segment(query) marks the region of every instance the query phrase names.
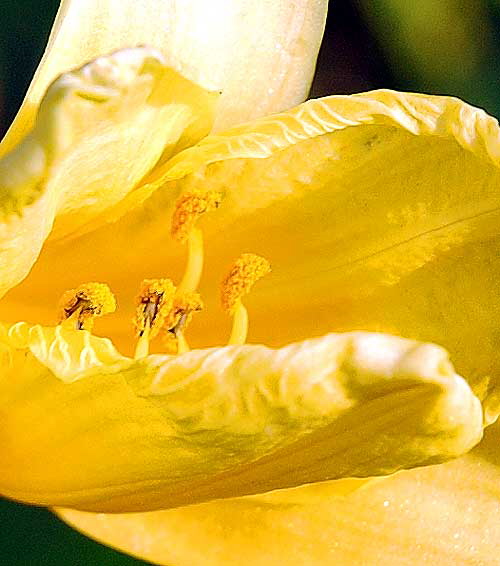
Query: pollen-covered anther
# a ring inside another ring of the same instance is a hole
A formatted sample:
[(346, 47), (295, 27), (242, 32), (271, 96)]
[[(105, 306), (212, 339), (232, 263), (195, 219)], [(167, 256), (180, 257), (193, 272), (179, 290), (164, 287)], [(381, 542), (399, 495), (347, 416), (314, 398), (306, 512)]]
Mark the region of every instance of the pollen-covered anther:
[(270, 265), (269, 261), (262, 257), (254, 254), (247, 253), (240, 256), (236, 261), (222, 283), (221, 292), (221, 300), (223, 308), (231, 314), (233, 318), (232, 330), (228, 341), (228, 345), (241, 345), (245, 343), (248, 335), (248, 312), (242, 301), (242, 297), (247, 294), (256, 282), (265, 275), (270, 272)]
[(222, 192), (214, 190), (205, 191), (199, 190), (197, 191), (187, 192), (180, 196), (176, 202), (175, 209), (172, 219), (171, 232), (173, 237), (181, 242), (186, 241), (192, 229), (194, 228), (197, 221), (202, 215), (218, 208), (222, 200), (223, 196)]
[(116, 300), (108, 285), (101, 283), (92, 282), (83, 284), (76, 288), (65, 292), (61, 298), (59, 304), (59, 321), (62, 322), (69, 319), (74, 320), (76, 328), (80, 330), (91, 330), (96, 317), (111, 313), (116, 310)]
[(165, 320), (172, 308), (176, 287), (170, 279), (146, 279), (141, 284), (140, 292), (137, 298), (137, 304), (134, 322), (138, 336), (141, 337), (147, 330), (148, 340), (154, 338), (163, 325)]
[(236, 306), (241, 298), (248, 293), (256, 282), (271, 271), (269, 260), (255, 254), (247, 253), (241, 255), (236, 261), (222, 283), (221, 294), (221, 300), (223, 308), (230, 313), (233, 314)]
[(165, 320), (163, 326), (163, 343), (169, 353), (181, 353), (190, 350), (184, 337), (184, 333), (192, 318), (193, 313), (201, 311), (204, 305), (200, 295), (196, 292), (189, 291), (189, 292), (178, 293), (174, 298), (171, 310)]
[(200, 296), (197, 292), (185, 292), (176, 295), (173, 300), (172, 306), (170, 311), (165, 319), (163, 326), (165, 330), (172, 331), (178, 328), (184, 329), (188, 325), (191, 320), (193, 313), (203, 310), (203, 302)]

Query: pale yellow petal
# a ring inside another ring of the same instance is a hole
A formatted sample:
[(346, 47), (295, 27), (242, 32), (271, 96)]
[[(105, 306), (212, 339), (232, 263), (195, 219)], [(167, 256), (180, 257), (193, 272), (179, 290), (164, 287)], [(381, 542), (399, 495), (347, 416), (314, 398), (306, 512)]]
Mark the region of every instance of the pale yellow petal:
[(74, 527), (104, 543), (158, 564), (173, 566), (208, 566), (254, 564), (269, 566), (284, 564), (291, 566), (319, 566), (338, 564), (344, 566), (384, 566), (388, 564), (402, 566), (494, 566), (500, 553), (500, 483), (497, 446), (498, 434), (498, 429), (489, 434), (473, 454), (446, 464), (401, 473), (374, 483), (345, 497), (336, 497), (335, 482), (272, 493), (267, 495), (214, 502), (172, 510), (128, 515), (93, 514), (59, 509), (57, 513)]
[(375, 476), (455, 458), (469, 451), (482, 437), (482, 407), (463, 379), (455, 374), (444, 349), (386, 335), (360, 333), (329, 335), (274, 350), (261, 346), (237, 346), (194, 351), (175, 357), (162, 355), (150, 356), (137, 361), (120, 356), (108, 341), (65, 327), (31, 327), (23, 323), (13, 326), (1, 339), (3, 367), (0, 383), (0, 493), (30, 503), (67, 506), (87, 510), (116, 512), (153, 510), (342, 478)]
[(217, 120), (218, 128), (288, 108), (304, 100), (307, 94), (322, 36), (328, 2), (324, 0), (299, 0), (291, 3), (286, 0), (267, 0), (261, 3), (250, 0), (210, 0), (63, 0), (44, 55), (27, 95), (23, 107), (2, 144), (0, 155), (13, 148), (33, 126), (37, 107), (50, 83), (60, 74), (113, 50), (141, 45), (150, 45), (163, 53), (169, 65), (191, 80), (210, 90), (223, 90), (222, 100), (218, 108)]
[(210, 129), (216, 95), (205, 91), (166, 66), (160, 53), (148, 48), (137, 48), (118, 51), (88, 63), (81, 68), (62, 75), (50, 86), (42, 102), (33, 128), (19, 145), (0, 160), (0, 208), (3, 222), (0, 227), (1, 294), (18, 282), (28, 273), (53, 225), (55, 217), (54, 235), (65, 235), (119, 202), (155, 164), (160, 157), (174, 153), (178, 148), (194, 143)]

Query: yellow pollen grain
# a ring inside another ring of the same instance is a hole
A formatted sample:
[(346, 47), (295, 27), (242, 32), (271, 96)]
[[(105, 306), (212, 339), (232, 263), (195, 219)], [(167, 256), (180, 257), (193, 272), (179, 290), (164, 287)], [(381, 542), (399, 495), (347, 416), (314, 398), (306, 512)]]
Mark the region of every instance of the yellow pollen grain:
[(222, 283), (221, 294), (221, 302), (224, 309), (230, 313), (233, 313), (237, 303), (242, 297), (248, 293), (254, 284), (271, 270), (269, 260), (255, 254), (246, 253), (240, 256), (236, 261)]
[(165, 321), (163, 326), (162, 341), (167, 353), (175, 354), (189, 349), (184, 338), (184, 333), (192, 318), (193, 313), (201, 311), (204, 305), (199, 294), (195, 292), (190, 291), (188, 292), (178, 293), (174, 299), (171, 310)]
[(146, 279), (141, 284), (140, 292), (137, 298), (137, 304), (134, 322), (138, 336), (141, 336), (147, 328), (149, 333), (148, 338), (154, 338), (163, 325), (168, 315), (172, 308), (176, 287), (170, 279)]
[(197, 292), (191, 292), (178, 293), (174, 298), (172, 306), (163, 324), (163, 328), (168, 331), (172, 331), (182, 326), (181, 330), (185, 329), (191, 320), (194, 312), (202, 311), (204, 305), (200, 296)]
[(215, 190), (203, 191), (199, 190), (197, 191), (187, 192), (180, 196), (177, 201), (172, 219), (171, 232), (173, 237), (183, 243), (188, 237), (190, 232), (194, 227), (197, 220), (205, 213), (217, 209), (222, 200), (223, 196), (221, 192)]
[(97, 317), (114, 312), (116, 309), (116, 300), (108, 285), (103, 283), (90, 282), (81, 285), (74, 289), (69, 290), (64, 293), (59, 302), (59, 321), (61, 322), (74, 316), (76, 323), (76, 327), (79, 329), (91, 330), (93, 326), (93, 320)]

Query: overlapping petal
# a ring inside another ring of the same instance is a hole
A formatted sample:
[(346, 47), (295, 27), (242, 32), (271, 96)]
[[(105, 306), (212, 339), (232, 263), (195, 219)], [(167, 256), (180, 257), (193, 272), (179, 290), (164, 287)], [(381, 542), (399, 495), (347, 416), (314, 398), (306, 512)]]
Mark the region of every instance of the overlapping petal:
[[(255, 335), (256, 340), (293, 339), (322, 332), (326, 323), (342, 330), (368, 328), (445, 344), (461, 371), (479, 383), (486, 376), (496, 379), (499, 375), (497, 322), (500, 316), (500, 300), (496, 289), (500, 271), (500, 162), (499, 129), (496, 119), (456, 99), (380, 91), (349, 97), (336, 97), (305, 103), (294, 111), (203, 140), (199, 145), (174, 158), (165, 169), (165, 179), (182, 176), (176, 187), (226, 189), (226, 197), (220, 216), (207, 218), (205, 228), (218, 261), (224, 262), (239, 249), (250, 246), (270, 259), (274, 267), (273, 276), (266, 279), (254, 295)], [(269, 337), (267, 318), (269, 308), (278, 313), (279, 325)], [(480, 351), (474, 346), (479, 335), (482, 345)]]
[[(207, 269), (201, 288), (208, 311), (193, 324), (193, 344), (205, 346), (223, 341), (228, 331), (215, 301), (221, 276), (240, 252), (253, 251), (270, 259), (274, 270), (248, 299), (252, 315), (251, 339), (276, 345), (329, 331), (367, 328), (440, 343), (450, 350), (455, 365), (485, 395), (498, 376), (498, 322), (500, 310), (497, 282), (500, 275), (498, 224), (500, 209), (498, 122), (481, 111), (453, 98), (379, 91), (350, 97), (339, 96), (308, 102), (292, 111), (210, 137), (172, 159), (149, 177), (148, 182), (134, 193), (136, 210), (121, 209), (108, 225), (78, 238), (50, 242), (29, 279), (3, 301), (3, 316), (13, 321), (22, 317), (49, 322), (59, 294), (83, 280), (107, 280), (119, 296), (120, 310), (99, 328), (126, 345), (135, 290), (141, 277), (181, 274), (184, 250), (169, 239), (168, 232), (172, 201), (179, 192), (192, 189), (222, 189), (226, 195), (220, 210), (201, 221), (207, 244)], [(272, 324), (268, 312), (274, 312)]]
[[(100, 216), (110, 224), (92, 230), (83, 225), (80, 236), (52, 237), (29, 279), (7, 297), (7, 316), (17, 320), (28, 309), (30, 318), (49, 319), (47, 304), (55, 303), (55, 294), (84, 280), (110, 281), (122, 300), (122, 310), (107, 329), (119, 337), (127, 332), (130, 301), (141, 276), (179, 274), (182, 252), (167, 240), (171, 201), (179, 192), (195, 188), (223, 188), (226, 196), (220, 212), (203, 222), (210, 270), (203, 284), (209, 315), (198, 329), (199, 343), (217, 342), (225, 329), (211, 301), (223, 266), (242, 251), (256, 251), (271, 259), (275, 270), (248, 301), (252, 312), (253, 337), (274, 344), (335, 329), (365, 328), (438, 341), (451, 350), (452, 358), (483, 400), (487, 424), (498, 414), (496, 325), (499, 309), (497, 293), (499, 188), (496, 122), (481, 112), (453, 99), (382, 92), (310, 102), (292, 112), (210, 138), (166, 162), (120, 205), (112, 206)], [(5, 493), (37, 502), (113, 511), (163, 507), (250, 493), (341, 476), (384, 474), (403, 467), (440, 461), (467, 451), (479, 439), (481, 414), (477, 400), (445, 379), (446, 387), (409, 386), (395, 379), (396, 389), (376, 387), (377, 395), (355, 409), (349, 407), (337, 423), (315, 425), (307, 430), (294, 428), (311, 422), (302, 412), (286, 432), (287, 446), (276, 444), (260, 453), (236, 452), (243, 459), (229, 462), (220, 455), (245, 443), (210, 440), (210, 448), (196, 453), (189, 466), (211, 478), (207, 484), (193, 478), (179, 491), (179, 477), (164, 479), (173, 445), (166, 442), (163, 456), (157, 439), (171, 439), (172, 423), (162, 415), (162, 400), (142, 396), (158, 369), (137, 372), (124, 384), (130, 360), (121, 358), (105, 366), (113, 369), (63, 384), (50, 370), (26, 372), (37, 381), (28, 388), (78, 417), (67, 431), (67, 441), (50, 448), (40, 440), (51, 424), (62, 422), (59, 413), (37, 437), (41, 465), (36, 475), (42, 489), (21, 493), (33, 478), (17, 474), (34, 443), (28, 432), (9, 445), (17, 473), (2, 473), (6, 481), (20, 482)], [(205, 539), (213, 545), (215, 562), (222, 556), (232, 561), (237, 544), (244, 544), (259, 518), (276, 525), (258, 539), (265, 546), (271, 534), (290, 549), (290, 564), (306, 556), (345, 559), (361, 546), (345, 533), (346, 545), (334, 546), (317, 532), (319, 508), (335, 531), (358, 532), (338, 517), (353, 504), (352, 520), (376, 525), (381, 510), (370, 505), (376, 485), (339, 501), (303, 506), (308, 494), (292, 493), (293, 506), (280, 507), (291, 492), (286, 491), (268, 509), (269, 499), (213, 503), (178, 511), (119, 517), (67, 514), (68, 519), (107, 542), (158, 561), (193, 559), (191, 554), (171, 554), (168, 532), (184, 537), (206, 524)], [(445, 510), (456, 515), (465, 505), (447, 488), (448, 469), (460, 479), (461, 462), (417, 475), (417, 485), (423, 488), (435, 473), (444, 474), (445, 482), (432, 484)], [(32, 395), (22, 401), (18, 412), (3, 413), (10, 419), (5, 431), (35, 430), (36, 406), (48, 408)], [(115, 438), (132, 439), (130, 446), (102, 437), (100, 450), (115, 452), (117, 466), (98, 465), (94, 451), (103, 430), (112, 431)], [(496, 463), (472, 455), (463, 465), (466, 474), (486, 472), (483, 485), (496, 476)], [(467, 507), (467, 525), (481, 518), (481, 508), (495, 509), (496, 491), (488, 498), (471, 489), (482, 505)], [(241, 529), (221, 538), (221, 524), (251, 501)], [(401, 488), (400, 475), (387, 481), (387, 496), (408, 498), (415, 486), (412, 480)], [(100, 435), (91, 436), (83, 414), (71, 409), (73, 397), (76, 406), (90, 408)], [(197, 409), (214, 406), (188, 386), (181, 394)], [(313, 440), (331, 438), (330, 468), (317, 459), (322, 447)], [(305, 533), (323, 542), (315, 550), (289, 526), (297, 520)], [(356, 426), (382, 422), (372, 443), (355, 442), (370, 433)], [(199, 467), (199, 462), (209, 463), (228, 463), (222, 474)], [(412, 514), (413, 525), (425, 524), (427, 506)], [(405, 525), (405, 545), (424, 543)], [(256, 398), (236, 395), (250, 416)], [(106, 393), (125, 410), (116, 412), (96, 391)], [(458, 417), (466, 420), (459, 434), (449, 434)], [(140, 530), (134, 548), (126, 537), (130, 529)], [(495, 539), (487, 536), (482, 556), (488, 556)], [(68, 474), (68, 470), (81, 470), (82, 455), (91, 472)], [(213, 421), (225, 426), (224, 413), (216, 410)], [(199, 519), (210, 507), (216, 522)], [(39, 370), (41, 363), (34, 350), (28, 358)], [(176, 375), (171, 364), (165, 375), (168, 384)], [(423, 555), (440, 557), (444, 550), (434, 548)], [(84, 477), (91, 481), (80, 490), (74, 487)], [(356, 457), (369, 453), (369, 468)], [(124, 538), (108, 529), (120, 524)], [(133, 250), (125, 244), (134, 237), (138, 245)], [(430, 434), (429, 423), (444, 427)], [(105, 478), (104, 491), (92, 489)], [(267, 317), (271, 308), (276, 314), (272, 325)], [(298, 461), (312, 464), (301, 471)], [(408, 416), (407, 429), (398, 416)], [(135, 476), (124, 486), (124, 475)], [(64, 492), (54, 491), (63, 480)], [(152, 433), (145, 440), (140, 429)], [(175, 466), (183, 462), (178, 452)]]
[[(222, 341), (226, 329), (213, 303), (224, 267), (243, 251), (257, 252), (272, 260), (274, 271), (250, 300), (253, 339), (276, 345), (334, 330), (375, 330), (443, 344), (468, 383), (458, 376), (440, 347), (381, 334), (355, 332), (307, 340), (278, 349), (249, 345), (198, 350), (176, 357), (154, 355), (138, 361), (120, 355), (111, 342), (64, 326), (52, 328), (19, 324), (0, 335), (0, 492), (31, 503), (109, 512), (154, 510), (189, 505), (184, 509), (127, 515), (90, 514), (61, 509), (61, 517), (100, 540), (162, 564), (236, 564), (244, 557), (262, 564), (386, 563), (388, 555), (411, 553), (411, 562), (454, 564), (461, 560), (484, 562), (498, 553), (498, 426), (491, 427), (486, 443), (458, 461), (426, 470), (404, 472), (340, 498), (359, 484), (325, 481), (340, 478), (383, 476), (401, 470), (445, 461), (469, 452), (500, 412), (498, 339), (500, 254), (500, 130), (494, 118), (457, 100), (384, 91), (312, 101), (291, 111), (212, 136), (184, 152), (211, 129), (215, 96), (187, 80), (223, 90), (215, 129), (302, 100), (310, 76), (324, 18), (325, 1), (274, 2), (261, 9), (249, 0), (227, 7), (218, 26), (206, 25), (217, 9), (197, 0), (154, 2), (101, 2), (63, 2), (45, 55), (20, 114), (2, 145), (0, 168), (1, 202), (6, 220), (0, 229), (3, 293), (24, 278), (51, 233), (34, 271), (1, 305), (6, 319), (50, 320), (57, 294), (85, 280), (106, 280), (118, 293), (122, 311), (101, 327), (125, 345), (135, 288), (142, 276), (180, 276), (183, 250), (167, 240), (173, 198), (190, 189), (217, 189), (226, 193), (222, 209), (202, 221), (209, 269), (201, 286), (209, 311), (196, 328), (193, 342), (204, 346)], [(146, 42), (167, 50), (169, 69), (159, 53), (146, 47), (120, 51), (60, 77), (38, 107), (43, 91), (59, 72), (105, 51)], [(192, 548), (195, 534), (204, 549)], [(137, 26), (128, 26), (132, 9)]]
[(76, 229), (121, 200), (155, 164), (162, 156), (167, 157), (180, 148), (194, 143), (210, 131), (217, 94), (205, 91), (166, 66), (160, 53), (148, 48), (138, 48), (119, 51), (97, 59), (80, 68), (62, 75), (51, 85), (41, 103), (34, 127), (19, 145), (0, 160), (0, 207), (2, 215), (0, 260), (2, 275), (0, 289), (1, 294), (18, 282), (28, 273), (57, 217), (54, 234), (63, 235)]
[(398, 470), (445, 461), (467, 452), (482, 438), (482, 407), (464, 380), (455, 374), (445, 351), (438, 347), (380, 334), (357, 333), (325, 336), (275, 350), (249, 345), (193, 351), (179, 356), (154, 355), (137, 361), (123, 357), (105, 340), (65, 326), (42, 328), (21, 323), (4, 332), (2, 339), (2, 365), (0, 397), (0, 490), (4, 495), (32, 503), (67, 506), (86, 510), (123, 512), (161, 509), (347, 477), (366, 477), (389, 474)]
[(498, 430), (486, 430), (486, 437), (472, 454), (458, 460), (437, 466), (404, 472), (371, 484), (346, 496), (337, 496), (335, 482), (272, 493), (268, 495), (213, 502), (178, 509), (138, 514), (92, 514), (69, 510), (58, 510), (59, 515), (84, 533), (104, 543), (158, 564), (186, 566), (197, 563), (201, 566), (236, 565), (243, 562), (269, 566), (285, 563), (291, 566), (335, 564), (362, 566), (382, 566), (389, 563), (405, 566), (441, 564), (445, 566), (493, 565), (500, 551), (500, 497), (497, 448)]
[(324, 27), (328, 2), (323, 0), (256, 2), (252, 0), (213, 0), (209, 3), (200, 0), (62, 0), (45, 53), (28, 92), (22, 108), (0, 148), (0, 156), (10, 151), (33, 127), (38, 106), (46, 90), (58, 75), (114, 50), (151, 44), (168, 58), (166, 62), (184, 76), (209, 90), (223, 90), (223, 95), (217, 113), (217, 124), (222, 127), (288, 108), (305, 99), (311, 81)]

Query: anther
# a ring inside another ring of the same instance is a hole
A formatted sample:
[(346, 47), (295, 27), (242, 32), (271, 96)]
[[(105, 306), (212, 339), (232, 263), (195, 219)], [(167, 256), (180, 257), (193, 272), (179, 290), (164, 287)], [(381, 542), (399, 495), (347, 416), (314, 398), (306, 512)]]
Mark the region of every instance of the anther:
[(172, 307), (174, 296), (176, 289), (172, 281), (168, 279), (147, 279), (142, 282), (140, 291), (137, 301), (136, 313), (134, 321), (138, 337), (135, 355), (136, 359), (147, 356), (149, 350), (149, 341), (157, 335)]
[(188, 258), (185, 273), (178, 287), (179, 292), (193, 291), (197, 288), (200, 280), (203, 267), (203, 238), (201, 230), (195, 224), (202, 215), (218, 208), (222, 200), (222, 193), (218, 191), (212, 190), (210, 191), (199, 191), (187, 192), (180, 196), (176, 203), (172, 221), (171, 232), (173, 237), (181, 242), (187, 242), (188, 246)]
[(114, 312), (116, 308), (116, 300), (108, 285), (101, 283), (92, 282), (83, 284), (76, 288), (65, 292), (61, 298), (59, 304), (59, 322), (67, 321), (73, 321), (77, 330), (92, 330), (94, 319), (97, 317)]
[(265, 275), (270, 272), (270, 265), (269, 261), (262, 257), (254, 254), (242, 254), (236, 261), (223, 281), (221, 291), (221, 301), (223, 308), (233, 316), (233, 325), (231, 334), (228, 344), (244, 344), (248, 333), (248, 314), (246, 309), (242, 302), (242, 297), (247, 294), (256, 282)]
[(213, 190), (207, 191), (199, 191), (187, 192), (180, 196), (176, 203), (172, 221), (171, 231), (174, 238), (181, 242), (185, 242), (198, 219), (204, 214), (218, 208), (222, 200), (222, 192)]
[(164, 323), (164, 343), (168, 350), (178, 354), (184, 353), (190, 350), (187, 342), (184, 336), (184, 333), (192, 318), (193, 313), (203, 310), (203, 303), (199, 294), (191, 291), (189, 292), (179, 293), (175, 296), (171, 310)]

